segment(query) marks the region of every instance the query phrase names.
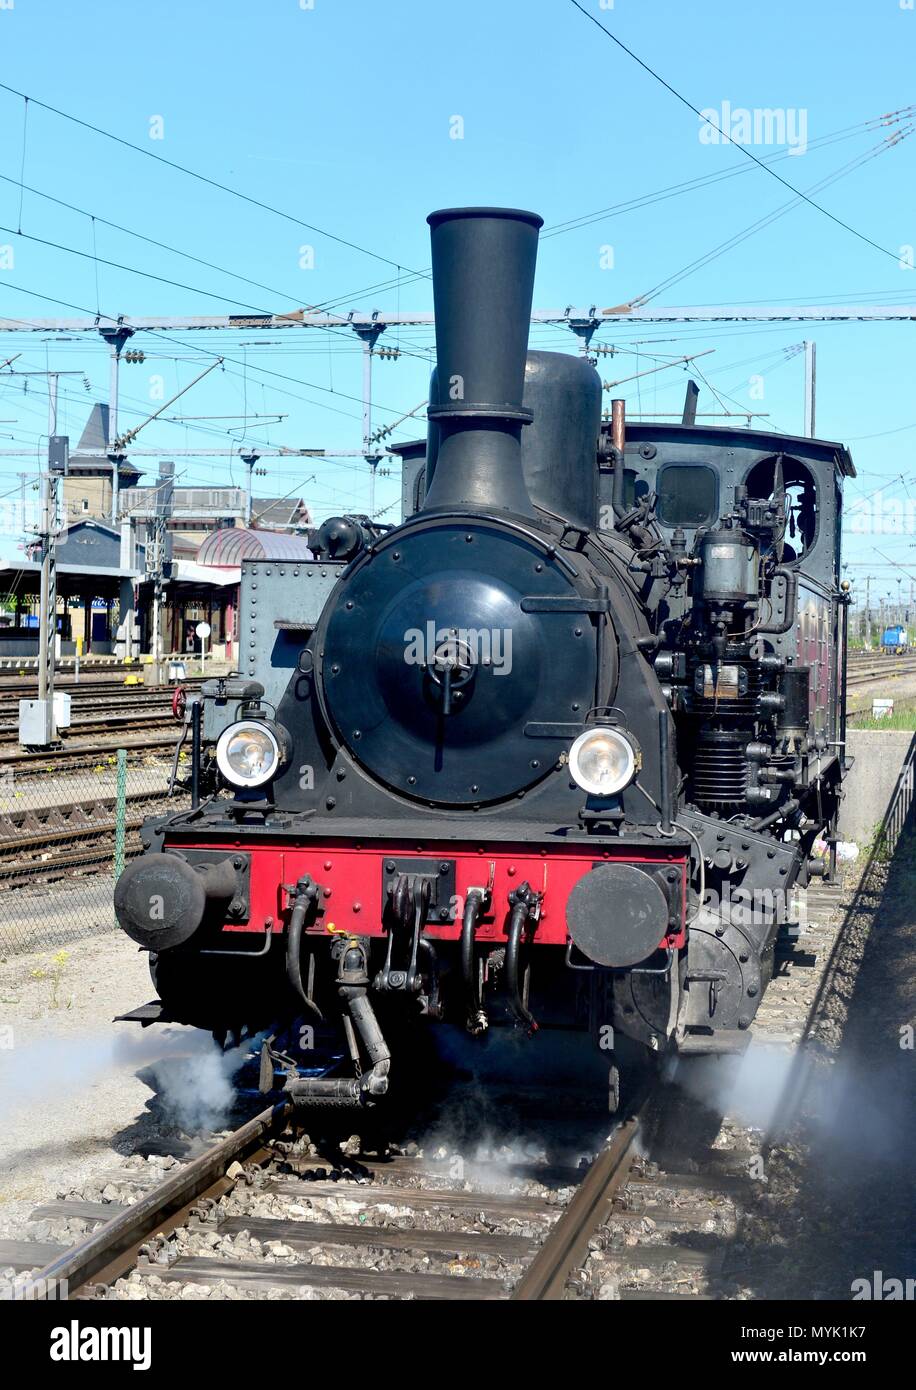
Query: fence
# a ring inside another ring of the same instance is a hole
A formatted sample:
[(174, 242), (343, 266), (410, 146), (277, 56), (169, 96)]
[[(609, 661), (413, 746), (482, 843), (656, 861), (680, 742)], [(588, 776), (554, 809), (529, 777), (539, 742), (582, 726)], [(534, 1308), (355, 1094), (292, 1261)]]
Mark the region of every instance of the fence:
[(903, 834), (910, 826), (914, 800), (914, 767), (916, 767), (916, 739), (914, 739), (899, 775), (878, 835), (876, 841), (875, 847), (880, 856), (885, 859), (892, 857)]
[(124, 863), (140, 849), (139, 828), (145, 818), (190, 804), (185, 794), (167, 798), (171, 759), (163, 753), (123, 749), (77, 766), (62, 766), (54, 758), (30, 760), (24, 770), (7, 770), (0, 777), (0, 955), (69, 945), (84, 936), (114, 929), (113, 884)]

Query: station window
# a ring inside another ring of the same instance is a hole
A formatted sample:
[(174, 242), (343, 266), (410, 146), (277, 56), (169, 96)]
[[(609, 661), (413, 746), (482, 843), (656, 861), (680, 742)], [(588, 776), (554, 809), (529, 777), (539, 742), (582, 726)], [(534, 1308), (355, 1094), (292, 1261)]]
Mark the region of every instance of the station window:
[(715, 519), (717, 512), (717, 476), (713, 469), (703, 464), (672, 464), (664, 467), (659, 471), (657, 487), (659, 520), (668, 525), (694, 527)]

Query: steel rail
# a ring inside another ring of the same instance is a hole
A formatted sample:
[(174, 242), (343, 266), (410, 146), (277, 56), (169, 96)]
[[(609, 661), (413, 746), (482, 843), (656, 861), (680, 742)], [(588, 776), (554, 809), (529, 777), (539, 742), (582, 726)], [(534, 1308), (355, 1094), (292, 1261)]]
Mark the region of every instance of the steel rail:
[(96, 760), (100, 754), (112, 754), (123, 748), (130, 753), (154, 753), (165, 748), (173, 748), (178, 734), (152, 734), (139, 738), (125, 736), (116, 741), (77, 743), (57, 749), (44, 749), (37, 751), (17, 749), (9, 751), (0, 744), (0, 767), (16, 766), (41, 772), (83, 768)]
[(69, 1300), (101, 1273), (105, 1283), (111, 1282), (129, 1270), (136, 1261), (140, 1245), (168, 1224), (170, 1230), (181, 1221), (187, 1207), (224, 1179), (227, 1167), (259, 1146), (263, 1140), (281, 1129), (292, 1108), (287, 1101), (268, 1108), (186, 1165), (144, 1197), (48, 1263), (17, 1288), (17, 1299), (54, 1300), (60, 1288), (65, 1288)]
[(609, 1214), (615, 1195), (625, 1183), (651, 1095), (643, 1099), (636, 1113), (621, 1123), (614, 1132), (607, 1147), (600, 1152), (566, 1208), (511, 1294), (511, 1301), (563, 1301), (571, 1274), (584, 1263), (588, 1253), (590, 1239)]

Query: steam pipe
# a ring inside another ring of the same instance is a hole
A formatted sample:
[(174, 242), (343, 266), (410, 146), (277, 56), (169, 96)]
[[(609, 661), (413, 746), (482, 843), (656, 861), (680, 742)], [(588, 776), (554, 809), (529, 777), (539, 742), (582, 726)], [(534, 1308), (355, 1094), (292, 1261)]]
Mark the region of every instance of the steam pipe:
[(471, 889), (466, 897), (463, 915), (460, 943), (462, 976), (467, 1013), (466, 1029), (474, 1036), (480, 1035), (488, 1027), (488, 1018), (481, 1002), (474, 950), (475, 936), (484, 901), (484, 893), (479, 889)]
[(338, 972), (339, 995), (345, 1003), (353, 1024), (372, 1064), (371, 1068), (359, 1080), (361, 1097), (365, 1100), (387, 1093), (391, 1054), (368, 997), (368, 956), (366, 944), (357, 938), (350, 938), (340, 958)]
[(765, 817), (755, 822), (752, 827), (756, 833), (767, 828), (778, 820), (789, 816), (799, 809), (800, 803), (797, 798), (791, 798), (782, 805)]
[(519, 985), (519, 959), (521, 938), (537, 900), (537, 896), (525, 881), (510, 897), (511, 910), (505, 953), (506, 987), (510, 1008), (515, 1016), (527, 1029), (529, 1036), (533, 1036), (539, 1029), (539, 1025), (524, 1003)]
[(202, 706), (199, 699), (195, 699), (191, 705), (191, 727), (192, 741), (191, 764), (191, 803), (192, 809), (198, 808), (200, 804), (201, 742), (202, 724)]
[(668, 711), (663, 709), (658, 712), (659, 731), (660, 773), (661, 828), (663, 833), (668, 834), (672, 829), (670, 788)]
[(624, 496), (625, 488), (625, 479), (624, 460), (626, 431), (625, 426), (625, 400), (615, 398), (612, 402), (612, 444), (615, 452), (614, 469), (612, 484), (612, 504), (615, 517), (623, 516), (625, 508)]
[(787, 581), (785, 600), (785, 614), (781, 623), (773, 625), (762, 624), (758, 626), (756, 630), (758, 634), (780, 635), (789, 631), (796, 622), (798, 589), (798, 572), (788, 566), (780, 565), (775, 568), (772, 575), (774, 581), (777, 576), (783, 575)]
[(318, 886), (307, 876), (297, 882), (294, 901), (287, 934), (286, 953), (286, 971), (289, 982), (297, 997), (320, 1019), (322, 1015), (304, 987), (301, 975), (301, 940), (305, 921), (317, 900)]
[(342, 945), (338, 963), (337, 981), (339, 996), (346, 1006), (349, 1018), (372, 1064), (371, 1068), (357, 1078), (329, 1077), (292, 1077), (285, 1083), (284, 1090), (294, 1101), (302, 1103), (349, 1107), (371, 1104), (388, 1090), (391, 1054), (368, 997), (368, 959), (366, 945), (358, 938), (351, 937)]

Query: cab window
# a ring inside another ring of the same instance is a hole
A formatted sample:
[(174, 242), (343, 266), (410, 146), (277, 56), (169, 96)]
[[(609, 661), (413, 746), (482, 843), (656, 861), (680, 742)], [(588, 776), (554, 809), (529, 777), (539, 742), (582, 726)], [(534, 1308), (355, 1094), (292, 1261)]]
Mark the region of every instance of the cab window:
[(657, 486), (658, 500), (657, 509), (659, 518), (665, 525), (695, 527), (715, 519), (717, 512), (717, 476), (713, 469), (702, 464), (690, 465), (671, 464), (664, 467), (659, 472)]

